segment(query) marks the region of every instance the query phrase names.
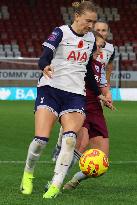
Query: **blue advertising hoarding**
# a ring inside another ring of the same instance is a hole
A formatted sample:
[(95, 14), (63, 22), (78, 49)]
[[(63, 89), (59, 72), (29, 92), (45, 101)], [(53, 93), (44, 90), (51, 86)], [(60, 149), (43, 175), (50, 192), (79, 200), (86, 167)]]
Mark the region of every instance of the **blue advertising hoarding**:
[[(35, 100), (37, 93), (37, 88), (35, 87), (0, 87), (0, 100)], [(119, 88), (121, 89), (112, 88), (111, 91), (113, 100), (116, 101), (126, 100), (133, 101), (137, 101), (137, 88)]]

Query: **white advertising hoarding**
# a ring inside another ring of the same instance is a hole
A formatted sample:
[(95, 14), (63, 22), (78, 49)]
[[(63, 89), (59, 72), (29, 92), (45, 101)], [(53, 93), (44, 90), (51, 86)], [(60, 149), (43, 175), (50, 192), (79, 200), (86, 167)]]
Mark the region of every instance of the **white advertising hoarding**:
[[(10, 70), (6, 70), (2, 69), (4, 70), (0, 70), (0, 80), (37, 80), (40, 76), (42, 72), (41, 70), (12, 70), (8, 69)], [(117, 79), (121, 79), (121, 81), (137, 81), (137, 71), (121, 71), (121, 73), (117, 72), (118, 71), (113, 71), (111, 75), (111, 81), (116, 81)]]

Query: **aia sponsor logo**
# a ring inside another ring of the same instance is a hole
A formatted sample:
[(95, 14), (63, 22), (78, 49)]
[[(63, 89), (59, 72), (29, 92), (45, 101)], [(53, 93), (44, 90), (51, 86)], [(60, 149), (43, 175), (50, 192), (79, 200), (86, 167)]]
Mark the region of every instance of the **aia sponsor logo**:
[(80, 51), (76, 52), (75, 51), (71, 51), (68, 56), (67, 58), (68, 62), (70, 60), (76, 61), (85, 62), (87, 61), (87, 53), (86, 52), (82, 53)]

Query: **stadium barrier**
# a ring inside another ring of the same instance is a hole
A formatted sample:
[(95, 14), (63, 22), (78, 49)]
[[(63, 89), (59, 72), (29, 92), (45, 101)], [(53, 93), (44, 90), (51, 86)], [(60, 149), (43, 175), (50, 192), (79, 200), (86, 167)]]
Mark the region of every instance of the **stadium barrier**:
[[(36, 87), (0, 87), (0, 100), (35, 100), (37, 91)], [(114, 101), (137, 101), (137, 88), (113, 88), (111, 89), (112, 95), (112, 97)]]
[[(19, 57), (21, 58), (0, 58), (0, 100), (34, 100), (36, 97), (36, 89), (37, 81), (41, 74), (42, 73), (38, 68), (37, 61), (38, 63), (38, 58), (25, 58)], [(120, 71), (119, 66), (119, 57), (116, 57), (114, 61), (114, 69), (112, 73), (111, 78), (112, 90), (111, 88), (113, 100), (125, 100), (136, 101), (137, 99), (137, 71)], [(122, 84), (124, 88), (119, 88)]]

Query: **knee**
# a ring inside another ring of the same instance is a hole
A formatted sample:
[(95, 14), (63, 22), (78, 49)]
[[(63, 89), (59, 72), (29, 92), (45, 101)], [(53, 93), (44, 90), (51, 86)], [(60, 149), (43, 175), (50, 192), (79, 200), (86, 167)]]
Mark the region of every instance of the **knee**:
[(69, 151), (75, 148), (76, 142), (76, 133), (72, 132), (66, 132), (68, 133), (63, 133), (62, 145), (65, 147), (67, 147), (65, 148)]
[(76, 139), (73, 137), (67, 137), (66, 140), (66, 144), (70, 147), (75, 147), (76, 143)]

